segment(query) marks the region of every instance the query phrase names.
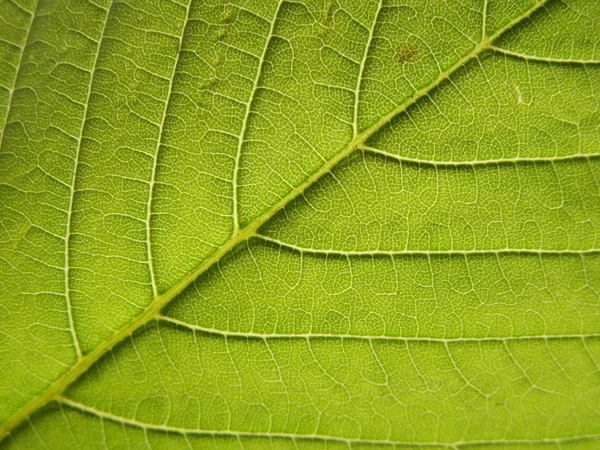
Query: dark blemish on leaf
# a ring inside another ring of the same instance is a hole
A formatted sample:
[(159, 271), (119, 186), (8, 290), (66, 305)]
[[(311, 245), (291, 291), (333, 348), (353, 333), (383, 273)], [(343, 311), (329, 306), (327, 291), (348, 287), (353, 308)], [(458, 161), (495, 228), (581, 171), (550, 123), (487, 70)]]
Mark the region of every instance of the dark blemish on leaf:
[(415, 62), (420, 52), (418, 48), (414, 46), (405, 44), (406, 45), (401, 45), (398, 49), (396, 53), (396, 59), (398, 63), (402, 64), (411, 63)]

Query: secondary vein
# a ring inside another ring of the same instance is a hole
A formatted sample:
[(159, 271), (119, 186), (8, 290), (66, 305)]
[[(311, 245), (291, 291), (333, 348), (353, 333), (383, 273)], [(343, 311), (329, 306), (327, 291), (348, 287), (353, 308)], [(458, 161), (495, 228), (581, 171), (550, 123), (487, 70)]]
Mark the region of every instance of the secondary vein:
[(148, 263), (151, 282), (154, 297), (158, 294), (154, 271), (151, 241), (151, 224), (152, 208), (154, 189), (156, 182), (156, 176), (158, 164), (158, 158), (161, 145), (163, 140), (166, 118), (168, 114), (168, 108), (172, 94), (173, 85), (180, 59), (181, 49), (183, 45), (183, 41), (189, 21), (189, 16), (191, 8), (190, 3), (186, 7), (186, 17), (182, 29), (182, 33), (178, 43), (179, 49), (173, 67), (170, 79), (164, 107), (162, 113), (162, 118), (159, 127), (159, 134), (155, 151), (152, 170), (151, 179), (149, 185), (149, 190), (146, 215), (146, 240)]
[(392, 445), (418, 447), (425, 447), (439, 446), (451, 449), (469, 445), (520, 444), (530, 445), (537, 443), (552, 443), (556, 444), (599, 439), (600, 435), (585, 435), (567, 438), (551, 438), (515, 440), (506, 439), (492, 440), (466, 440), (450, 442), (442, 442), (396, 441), (389, 439), (379, 439), (345, 438), (337, 436), (318, 434), (306, 434), (279, 432), (262, 433), (258, 432), (244, 432), (229, 430), (204, 430), (146, 423), (105, 412), (66, 398), (62, 397), (58, 399), (60, 404), (83, 413), (132, 427), (169, 433), (196, 435), (221, 436), (239, 438), (243, 437), (254, 438), (260, 437), (265, 438), (279, 438), (295, 440), (313, 440), (329, 442), (338, 442), (347, 444), (348, 446), (361, 444), (374, 445)]
[(354, 93), (355, 101), (353, 113), (353, 136), (358, 135), (358, 123), (359, 101), (360, 86), (364, 78), (364, 71), (374, 34), (375, 28), (379, 18), (379, 16), (383, 6), (383, 0), (379, 0), (378, 5), (373, 24), (370, 30), (369, 35), (360, 64), (356, 87)]
[(534, 61), (551, 63), (566, 64), (600, 64), (600, 60), (586, 59), (565, 58), (545, 57), (521, 53), (513, 51), (503, 48), (495, 46), (490, 46), (490, 49), (498, 53), (529, 61)]
[(194, 325), (171, 317), (158, 314), (156, 321), (169, 323), (188, 330), (208, 334), (234, 338), (258, 339), (262, 340), (273, 339), (305, 340), (316, 339), (323, 339), (381, 341), (412, 342), (457, 343), (469, 342), (473, 343), (496, 342), (551, 340), (582, 340), (600, 338), (600, 334), (596, 333), (588, 334), (575, 334), (553, 335), (549, 334), (539, 335), (519, 335), (503, 337), (498, 336), (480, 337), (456, 337), (452, 338), (408, 336), (376, 335), (343, 334), (327, 333), (262, 333), (238, 331), (231, 331)]
[[(38, 5), (36, 4), (34, 11), (28, 11), (23, 8), (19, 8), (30, 15), (30, 19), (28, 25), (27, 33), (17, 62), (17, 69), (12, 84), (9, 89), (9, 96), (7, 106), (4, 115), (4, 121), (0, 135), (0, 148), (2, 148), (3, 141), (8, 123), (9, 114), (12, 107), (12, 103), (14, 95), (21, 69), (21, 64), (25, 50), (30, 39), (33, 22), (37, 13)], [(14, 4), (20, 7), (18, 3)]]
[(233, 179), (233, 219), (234, 233), (239, 230), (238, 197), (238, 186), (239, 168), (241, 159), (242, 149), (246, 136), (250, 114), (261, 76), (263, 72), (263, 66), (266, 59), (267, 52), (274, 34), (275, 25), (277, 21), (283, 0), (278, 0), (278, 5), (275, 11), (265, 43), (259, 62), (251, 93), (247, 103), (238, 140), (238, 144), (236, 152)]
[(595, 254), (600, 253), (600, 249), (590, 248), (592, 249), (572, 250), (568, 249), (560, 250), (517, 248), (491, 249), (483, 249), (461, 250), (457, 249), (439, 250), (420, 250), (416, 249), (392, 250), (348, 250), (324, 249), (305, 247), (284, 241), (265, 235), (258, 233), (252, 237), (301, 253), (320, 255), (355, 256), (388, 256), (392, 257), (397, 256), (419, 256), (478, 255), (519, 254), (544, 255), (576, 255), (581, 256), (587, 254)]
[(89, 105), (98, 62), (102, 44), (104, 37), (112, 4), (107, 10), (104, 23), (96, 48), (96, 54), (90, 72), (90, 77), (84, 109), (81, 124), (76, 141), (77, 142), (74, 159), (73, 173), (70, 185), (70, 191), (69, 202), (67, 212), (67, 225), (65, 235), (65, 258), (64, 277), (66, 304), (70, 330), (78, 359), (81, 360), (83, 356), (77, 336), (73, 317), (71, 296), (70, 289), (70, 252), (71, 230), (76, 187), (76, 182), (78, 174), (83, 134), (88, 117)]

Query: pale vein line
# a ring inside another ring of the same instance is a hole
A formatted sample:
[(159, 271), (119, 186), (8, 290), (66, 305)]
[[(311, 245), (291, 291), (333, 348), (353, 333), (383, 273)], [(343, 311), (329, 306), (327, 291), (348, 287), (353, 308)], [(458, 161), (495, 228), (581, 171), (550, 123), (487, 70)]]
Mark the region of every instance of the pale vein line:
[(158, 164), (158, 156), (163, 139), (166, 119), (172, 93), (173, 84), (180, 58), (182, 45), (183, 41), (189, 21), (189, 16), (191, 8), (191, 0), (187, 5), (183, 5), (186, 9), (186, 15), (178, 45), (178, 50), (171, 75), (165, 102), (162, 114), (162, 119), (159, 126), (159, 134), (156, 147), (154, 153), (154, 158), (151, 179), (149, 185), (149, 192), (147, 204), (146, 218), (145, 222), (146, 228), (146, 242), (148, 259), (148, 263), (153, 293), (153, 297), (158, 296), (158, 288), (155, 280), (155, 276), (153, 264), (151, 237), (151, 224), (152, 208), (154, 189), (156, 182), (156, 176)]
[(253, 87), (248, 101), (246, 104), (246, 108), (238, 141), (238, 145), (236, 153), (233, 177), (233, 216), (234, 228), (233, 235), (237, 234), (239, 230), (238, 193), (238, 176), (242, 150), (246, 135), (248, 122), (260, 79), (263, 72), (263, 67), (270, 44), (273, 37), (276, 21), (282, 6), (285, 0), (278, 0), (278, 4), (274, 14), (261, 56), (260, 57), (257, 72), (253, 83)]
[[(4, 122), (1, 136), (0, 137), (0, 150), (3, 146), (6, 129), (7, 124), (8, 126), (9, 113), (11, 109), (15, 90), (16, 89), (17, 81), (21, 72), (22, 67), (21, 66), (22, 61), (31, 33), (33, 26), (33, 22), (37, 13), (38, 3), (33, 12), (27, 11), (30, 14), (30, 19), (26, 36), (17, 63), (17, 69), (13, 81), (12, 85), (10, 89), (9, 99), (4, 115)], [(24, 12), (25, 10), (21, 8)]]
[(481, 343), (486, 342), (533, 341), (538, 340), (551, 340), (576, 339), (583, 340), (589, 338), (600, 338), (600, 333), (596, 334), (533, 335), (499, 337), (468, 337), (446, 338), (424, 337), (410, 337), (378, 335), (364, 335), (321, 333), (262, 333), (229, 331), (195, 325), (167, 316), (161, 314), (156, 316), (157, 320), (166, 322), (191, 330), (207, 334), (218, 335), (225, 337), (248, 338), (253, 338), (262, 340), (273, 339), (296, 339), (300, 340), (317, 339), (361, 340), (374, 341), (419, 342), (436, 342), (446, 344), (452, 343), (469, 342)]
[(482, 22), (482, 38), (481, 36), (482, 41), (484, 40), (487, 32), (486, 31), (487, 11), (488, 4), (488, 0), (483, 0)]
[(240, 438), (244, 437), (255, 438), (278, 438), (295, 440), (314, 440), (345, 443), (349, 446), (363, 444), (378, 445), (391, 445), (425, 447), (442, 446), (448, 448), (476, 445), (510, 444), (514, 445), (540, 443), (561, 443), (599, 439), (600, 435), (596, 434), (564, 438), (551, 438), (524, 440), (515, 439), (481, 440), (446, 442), (419, 442), (366, 439), (356, 438), (349, 438), (320, 434), (305, 434), (278, 432), (263, 433), (259, 432), (249, 432), (229, 430), (203, 430), (144, 423), (100, 410), (62, 396), (56, 400), (61, 404), (89, 415), (141, 429), (186, 435), (211, 436), (218, 436)]
[[(18, 9), (29, 14), (31, 14), (31, 11), (28, 10), (20, 4), (15, 0), (10, 0), (10, 4), (11, 3)], [(36, 5), (37, 7), (37, 2)]]
[(481, 396), (487, 399), (491, 396), (486, 394), (474, 385), (471, 382), (463, 373), (458, 366), (454, 358), (451, 353), (448, 343), (449, 342), (445, 342), (444, 345), (446, 351), (454, 369), (457, 375), (464, 383), (466, 388), (470, 388), (476, 392)]
[(375, 148), (363, 145), (358, 149), (368, 152), (378, 154), (403, 162), (422, 164), (437, 166), (471, 166), (519, 163), (528, 162), (534, 163), (539, 162), (553, 162), (566, 161), (580, 159), (591, 159), (600, 157), (600, 153), (582, 153), (564, 156), (546, 157), (522, 157), (506, 158), (459, 161), (427, 160), (423, 159), (406, 157)]
[(356, 86), (355, 93), (354, 91), (355, 100), (353, 116), (353, 137), (358, 136), (358, 120), (360, 87), (363, 80), (364, 71), (369, 52), (381, 9), (382, 9), (384, 0), (379, 0), (378, 5), (373, 24), (369, 31), (369, 35), (361, 61)]
[(600, 64), (600, 60), (585, 60), (566, 58), (559, 58), (545, 57), (533, 55), (525, 54), (508, 50), (500, 47), (494, 46), (490, 46), (489, 48), (494, 51), (500, 53), (525, 60), (546, 62), (550, 63), (579, 64)]
[(103, 27), (96, 48), (96, 54), (90, 72), (90, 78), (88, 86), (88, 91), (85, 103), (83, 115), (77, 138), (77, 144), (74, 159), (73, 175), (70, 184), (70, 192), (69, 203), (67, 211), (67, 225), (65, 237), (65, 292), (69, 324), (78, 356), (79, 360), (83, 357), (75, 329), (72, 311), (72, 307), (69, 272), (70, 272), (70, 243), (72, 219), (75, 193), (75, 185), (79, 167), (81, 147), (83, 136), (84, 127), (88, 117), (89, 107), (92, 92), (92, 88), (96, 73), (96, 69), (99, 58), (102, 43), (104, 38), (109, 16), (113, 3), (107, 8)]
[(504, 249), (476, 250), (400, 250), (396, 251), (376, 250), (353, 251), (326, 249), (318, 249), (300, 246), (282, 241), (256, 232), (253, 237), (259, 239), (302, 253), (345, 256), (401, 256), (406, 255), (410, 256), (461, 255), (529, 254), (536, 255), (576, 255), (595, 254), (600, 253), (600, 249), (574, 250), (555, 250), (533, 249), (512, 249), (508, 248)]

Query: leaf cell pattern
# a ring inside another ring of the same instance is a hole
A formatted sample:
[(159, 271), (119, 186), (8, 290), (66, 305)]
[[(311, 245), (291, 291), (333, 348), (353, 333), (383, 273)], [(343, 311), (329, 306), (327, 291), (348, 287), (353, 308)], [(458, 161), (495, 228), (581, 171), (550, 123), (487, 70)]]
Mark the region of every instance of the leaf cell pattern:
[(380, 0), (358, 1), (276, 0), (212, 1), (186, 0), (4, 0), (0, 6), (0, 448), (251, 448), (581, 449), (600, 447), (600, 2), (585, 0)]

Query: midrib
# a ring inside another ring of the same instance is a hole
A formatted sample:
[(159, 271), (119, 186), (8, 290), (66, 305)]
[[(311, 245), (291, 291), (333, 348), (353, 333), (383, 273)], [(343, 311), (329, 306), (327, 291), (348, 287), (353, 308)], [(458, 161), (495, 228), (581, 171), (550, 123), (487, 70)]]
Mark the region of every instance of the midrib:
[(232, 235), (230, 239), (192, 272), (182, 279), (168, 291), (156, 297), (145, 311), (99, 346), (83, 357), (59, 379), (52, 384), (40, 395), (31, 401), (18, 411), (0, 427), (0, 441), (4, 438), (22, 422), (48, 403), (59, 398), (62, 392), (116, 345), (157, 316), (162, 308), (177, 296), (198, 277), (206, 271), (232, 249), (256, 234), (259, 228), (269, 220), (279, 211), (301, 194), (323, 176), (328, 173), (341, 161), (365, 144), (366, 141), (393, 118), (404, 111), (447, 79), (450, 75), (490, 47), (492, 43), (506, 31), (524, 19), (528, 17), (545, 4), (549, 0), (542, 0), (531, 9), (502, 28), (489, 38), (485, 38), (469, 53), (460, 59), (448, 69), (440, 74), (427, 86), (415, 92), (412, 96), (392, 110), (367, 129), (359, 134), (343, 149), (265, 212), (248, 225)]

